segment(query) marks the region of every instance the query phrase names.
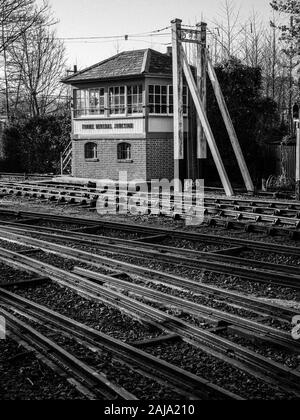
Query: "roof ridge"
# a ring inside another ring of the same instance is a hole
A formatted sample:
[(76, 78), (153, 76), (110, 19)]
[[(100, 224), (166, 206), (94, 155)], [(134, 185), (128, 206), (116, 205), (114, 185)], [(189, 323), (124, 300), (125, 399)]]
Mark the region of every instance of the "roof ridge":
[(171, 73), (170, 67), (170, 63), (168, 63), (169, 56), (151, 48), (123, 51), (97, 63), (91, 66), (87, 67), (76, 73), (68, 76), (61, 81), (67, 84), (71, 84), (74, 82), (93, 80), (111, 77), (139, 76), (151, 73), (153, 68), (153, 73), (160, 74)]
[(114, 59), (123, 54), (127, 52), (125, 50), (124, 52), (118, 53), (117, 54), (99, 62), (91, 66), (87, 67), (76, 73), (63, 79), (65, 81), (66, 81), (71, 78), (75, 76), (77, 76), (85, 72), (93, 69), (96, 68), (96, 67), (106, 63), (107, 62)]

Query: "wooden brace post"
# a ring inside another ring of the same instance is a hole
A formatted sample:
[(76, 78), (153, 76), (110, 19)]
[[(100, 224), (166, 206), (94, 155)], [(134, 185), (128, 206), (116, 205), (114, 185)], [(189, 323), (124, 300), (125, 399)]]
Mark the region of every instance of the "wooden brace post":
[(221, 180), (224, 189), (227, 196), (233, 196), (234, 194), (229, 178), (226, 171), (219, 151), (212, 131), (203, 106), (200, 95), (186, 56), (182, 45), (180, 45), (181, 54), (183, 59), (183, 67), (187, 82), (199, 117), (209, 146)]
[(174, 169), (175, 191), (179, 191), (178, 179), (180, 181), (180, 160), (184, 159), (184, 129), (183, 106), (183, 74), (181, 50), (181, 20), (176, 19), (172, 21), (172, 43), (173, 51), (172, 55), (173, 65), (173, 92), (174, 104), (173, 102), (174, 110)]
[(226, 126), (233, 149), (238, 162), (238, 164), (248, 192), (254, 192), (254, 186), (241, 148), (239, 142), (232, 120), (230, 116), (228, 108), (223, 94), (213, 66), (210, 60), (208, 58), (208, 72), (215, 94), (224, 122)]

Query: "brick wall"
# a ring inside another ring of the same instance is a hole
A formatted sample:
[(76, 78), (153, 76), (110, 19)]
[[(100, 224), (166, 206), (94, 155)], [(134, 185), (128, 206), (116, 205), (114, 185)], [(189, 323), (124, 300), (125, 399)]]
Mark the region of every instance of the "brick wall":
[[(73, 176), (81, 178), (102, 179), (106, 179), (119, 180), (119, 171), (127, 171), (129, 180), (146, 178), (146, 139), (123, 140), (111, 139), (106, 140), (102, 139), (94, 140), (73, 140)], [(117, 149), (118, 144), (125, 141), (132, 145), (132, 163), (122, 162), (118, 162)], [(97, 143), (98, 149), (98, 161), (88, 161), (85, 159), (84, 150), (85, 144), (89, 142)]]
[(173, 139), (162, 138), (160, 139), (147, 139), (147, 180), (156, 179), (163, 179), (165, 178), (171, 180), (174, 178), (174, 143)]
[[(174, 155), (173, 146), (173, 139), (144, 139), (124, 140), (132, 145), (132, 163), (122, 162), (118, 162), (117, 149), (118, 144), (123, 142), (123, 140), (110, 139), (88, 140), (73, 140), (73, 176), (80, 178), (103, 179), (119, 180), (119, 171), (127, 171), (129, 180), (138, 179), (145, 179), (149, 181), (152, 179), (161, 179), (165, 178), (172, 180), (174, 176), (174, 164), (173, 159)], [(98, 149), (98, 161), (86, 161), (84, 154), (84, 147), (87, 142), (97, 143)]]

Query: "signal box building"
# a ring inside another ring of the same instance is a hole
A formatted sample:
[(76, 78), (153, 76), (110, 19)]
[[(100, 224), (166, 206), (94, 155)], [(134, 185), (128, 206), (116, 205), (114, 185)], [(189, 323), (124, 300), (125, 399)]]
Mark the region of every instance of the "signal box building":
[[(125, 52), (121, 53), (102, 62), (77, 73), (65, 79), (64, 83), (71, 85), (73, 93), (72, 139), (72, 175), (77, 178), (104, 179), (118, 180), (120, 171), (127, 171), (129, 179), (142, 179), (146, 180), (166, 178), (172, 180), (174, 175), (173, 107), (172, 58), (170, 54), (163, 54), (150, 49)], [(183, 99), (185, 116), (184, 121), (186, 134), (188, 130), (188, 92), (185, 86)]]

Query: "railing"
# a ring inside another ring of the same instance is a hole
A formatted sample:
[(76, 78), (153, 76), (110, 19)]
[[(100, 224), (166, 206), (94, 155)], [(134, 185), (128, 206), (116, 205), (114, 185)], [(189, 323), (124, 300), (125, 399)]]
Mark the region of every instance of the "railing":
[(111, 116), (120, 115), (124, 116), (130, 115), (130, 116), (138, 114), (142, 114), (143, 112), (144, 107), (141, 105), (131, 105), (126, 107), (123, 105), (119, 105), (117, 106), (112, 106), (109, 108), (86, 108), (74, 109), (74, 118), (79, 118), (85, 116), (98, 116), (100, 117), (107, 116), (107, 114)]
[(68, 146), (65, 150), (61, 155), (61, 175), (71, 175), (72, 173), (72, 142), (70, 142)]
[(80, 109), (74, 109), (74, 117), (76, 118), (84, 116), (92, 115), (99, 116), (104, 116), (105, 112), (105, 109), (103, 108), (99, 109), (91, 108), (82, 108)]

